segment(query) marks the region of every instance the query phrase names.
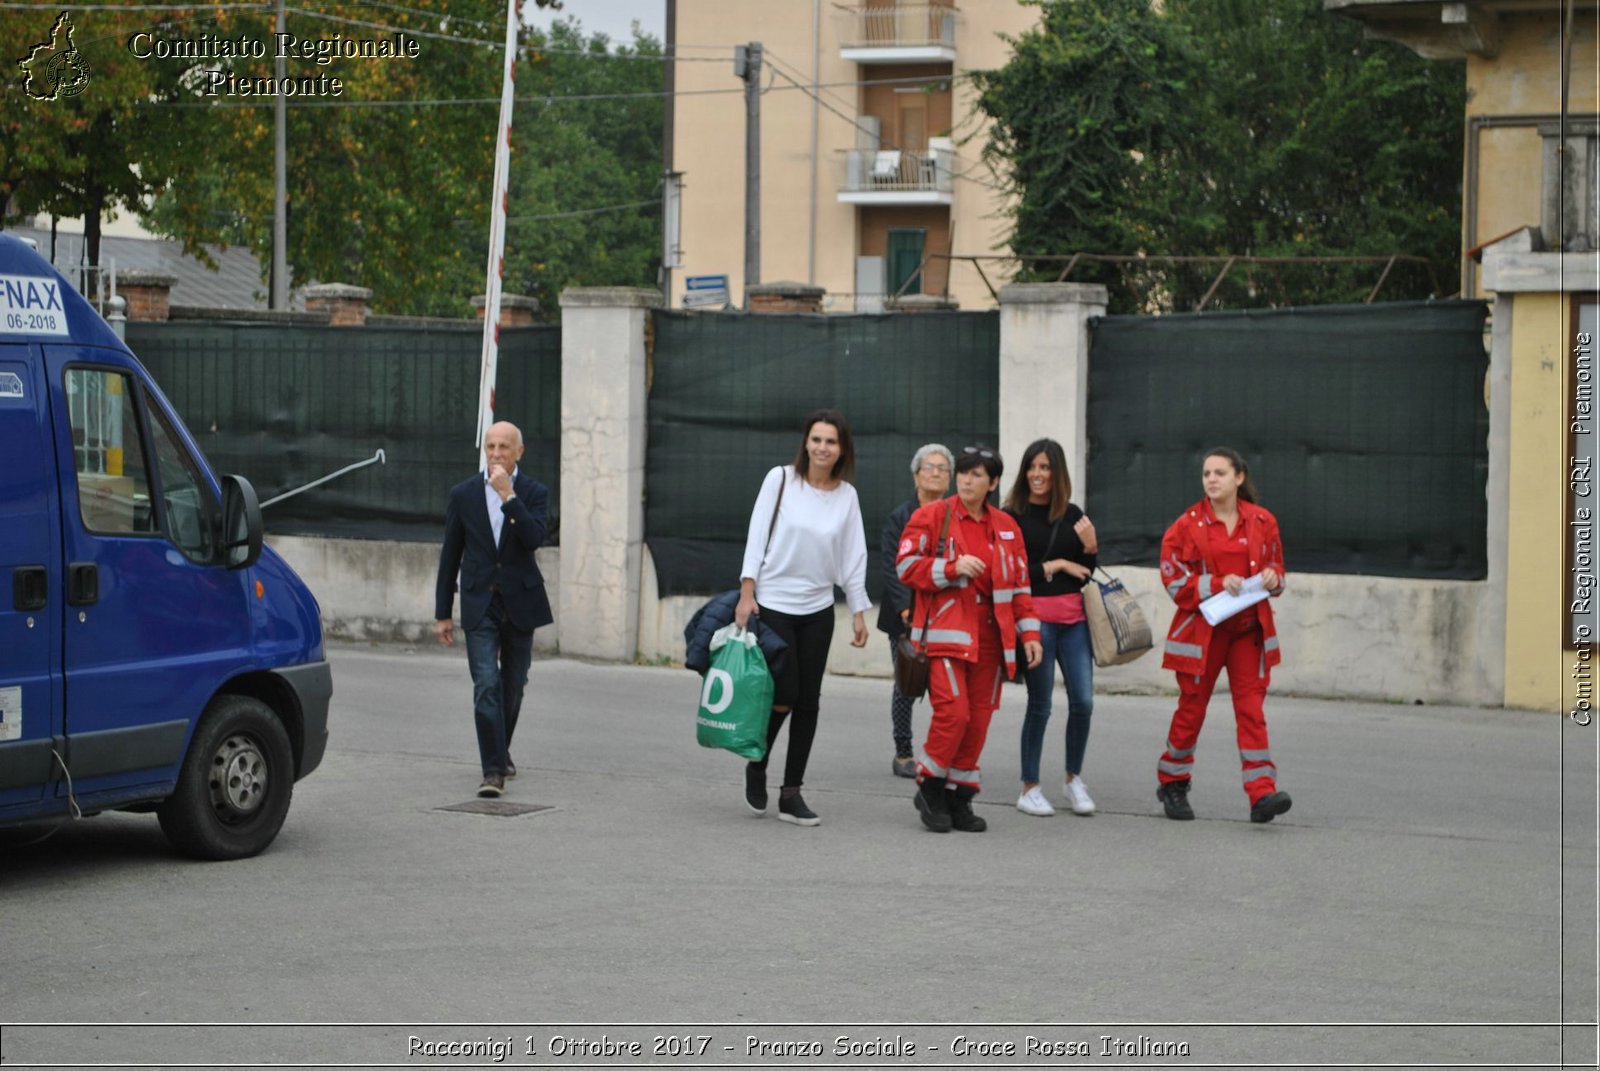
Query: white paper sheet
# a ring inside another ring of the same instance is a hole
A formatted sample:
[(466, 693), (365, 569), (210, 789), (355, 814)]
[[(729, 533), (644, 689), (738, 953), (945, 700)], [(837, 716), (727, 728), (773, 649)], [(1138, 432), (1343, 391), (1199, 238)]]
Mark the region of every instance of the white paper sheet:
[(1213, 627), (1243, 610), (1269, 597), (1261, 578), (1259, 574), (1243, 579), (1240, 592), (1237, 596), (1224, 591), (1208, 598), (1200, 604), (1200, 609), (1207, 622)]

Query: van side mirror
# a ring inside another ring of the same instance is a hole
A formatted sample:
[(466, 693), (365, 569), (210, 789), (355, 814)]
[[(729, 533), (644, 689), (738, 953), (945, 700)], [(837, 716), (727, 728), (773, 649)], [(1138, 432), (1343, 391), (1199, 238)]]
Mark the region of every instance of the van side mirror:
[(263, 542), (263, 520), (257, 495), (248, 480), (239, 475), (227, 475), (221, 478), (223, 493), (221, 563), (231, 570), (246, 568), (256, 563), (260, 556)]

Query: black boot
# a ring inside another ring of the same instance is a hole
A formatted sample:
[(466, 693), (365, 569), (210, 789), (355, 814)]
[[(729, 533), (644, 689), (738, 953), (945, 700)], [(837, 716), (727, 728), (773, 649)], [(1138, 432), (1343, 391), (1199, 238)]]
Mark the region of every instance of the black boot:
[(947, 801), (947, 780), (942, 777), (924, 776), (919, 782), (914, 802), (923, 823), (930, 831), (944, 833), (951, 831), (952, 824)]
[(972, 805), (977, 789), (971, 786), (959, 785), (952, 786), (949, 792), (948, 806), (951, 824), (955, 830), (978, 833), (986, 831), (987, 821), (974, 813)]

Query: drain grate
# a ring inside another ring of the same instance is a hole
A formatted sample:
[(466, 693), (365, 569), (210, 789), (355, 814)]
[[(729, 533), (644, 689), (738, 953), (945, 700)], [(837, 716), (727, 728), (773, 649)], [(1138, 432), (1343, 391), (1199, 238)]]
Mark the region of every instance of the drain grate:
[(552, 805), (520, 803), (501, 799), (475, 799), (462, 803), (438, 807), (437, 810), (506, 817), (515, 817), (554, 809)]

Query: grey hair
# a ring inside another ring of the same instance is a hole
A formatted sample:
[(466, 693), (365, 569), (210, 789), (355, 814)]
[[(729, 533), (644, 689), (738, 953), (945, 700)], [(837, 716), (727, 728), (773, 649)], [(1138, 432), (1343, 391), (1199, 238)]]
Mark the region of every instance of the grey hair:
[(936, 443), (928, 443), (919, 448), (915, 453), (911, 462), (910, 468), (913, 475), (917, 473), (929, 454), (937, 453), (943, 455), (949, 467), (953, 470), (954, 466), (954, 460), (952, 452), (942, 444)]

